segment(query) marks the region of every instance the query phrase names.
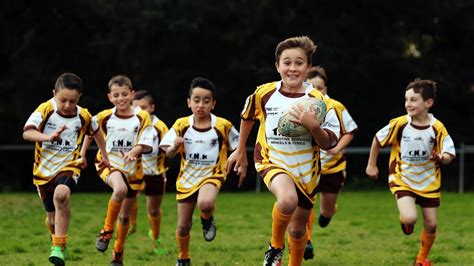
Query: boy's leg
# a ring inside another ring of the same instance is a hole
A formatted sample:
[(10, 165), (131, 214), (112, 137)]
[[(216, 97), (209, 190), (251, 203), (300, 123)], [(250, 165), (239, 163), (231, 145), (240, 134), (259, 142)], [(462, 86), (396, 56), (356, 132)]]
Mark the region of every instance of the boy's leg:
[(272, 233), (271, 246), (275, 248), (284, 248), (285, 240), (285, 234), (292, 215), (296, 209), (298, 201), (298, 198), (294, 182), (288, 175), (284, 174), (278, 174), (273, 180), (270, 186), (270, 191), (276, 196), (276, 201), (273, 207), (272, 214)]
[(138, 203), (138, 202), (138, 195), (136, 202), (135, 200), (131, 208), (130, 217), (130, 225), (128, 235), (134, 234), (136, 232), (137, 222)]
[(417, 220), (417, 209), (415, 203), (415, 198), (411, 196), (409, 196), (397, 195), (398, 199), (397, 200), (397, 206), (399, 210), (400, 215), (400, 219), (402, 230), (406, 235), (412, 234), (414, 226)]
[(128, 197), (123, 200), (119, 215), (117, 226), (117, 230), (116, 239), (114, 245), (114, 252), (117, 253), (123, 253), (125, 243), (130, 223), (130, 215), (131, 209), (134, 203), (137, 199), (136, 197)]
[(54, 215), (54, 233), (52, 236), (52, 244), (51, 253), (49, 257), (50, 262), (56, 265), (65, 265), (65, 255), (67, 240), (67, 233), (70, 220), (70, 197), (71, 191), (76, 184), (74, 179), (67, 176), (65, 176), (55, 179), (55, 185), (53, 196), (53, 201), (55, 210)]
[(192, 216), (197, 200), (194, 195), (187, 199), (178, 201), (178, 217), (176, 234), (176, 238), (178, 246), (178, 260), (190, 259), (189, 249), (190, 239), (190, 232), (192, 225)]
[(51, 212), (46, 212), (45, 225), (50, 233), (51, 236), (54, 235), (55, 231), (55, 211)]
[(434, 242), (436, 237), (437, 217), (437, 207), (422, 207), (423, 221), (423, 229), (421, 235), (420, 248), (416, 258), (416, 263), (421, 263), (428, 258), (428, 255)]
[(101, 252), (105, 252), (108, 248), (108, 244), (113, 234), (114, 229), (122, 204), (122, 203), (126, 196), (128, 191), (127, 186), (120, 172), (116, 171), (111, 173), (107, 180), (107, 184), (114, 190), (110, 199), (109, 199), (106, 216), (103, 227), (100, 232), (98, 237), (96, 241), (96, 246), (97, 250)]
[(297, 207), (294, 213), (288, 226), (288, 238), (290, 253), (289, 265), (294, 266), (302, 264), (305, 248), (307, 241), (307, 236), (306, 225), (310, 212), (311, 211), (300, 207)]
[(199, 190), (197, 202), (200, 213), (204, 239), (207, 241), (211, 241), (215, 238), (217, 231), (213, 215), (215, 207), (215, 203), (219, 190), (214, 184), (208, 184), (203, 185)]
[(147, 201), (147, 205), (148, 219), (150, 224), (152, 240), (159, 240), (161, 223), (161, 216), (162, 218), (161, 207), (162, 199), (164, 194), (166, 181), (165, 180), (166, 178), (163, 174), (158, 176), (145, 176), (144, 178), (146, 186), (145, 187), (145, 193)]
[(310, 212), (307, 223), (307, 235), (308, 239), (306, 245), (304, 253), (304, 259), (306, 260), (315, 258), (314, 257), (314, 248), (311, 241), (312, 230), (314, 222), (315, 216), (315, 212), (313, 207), (310, 211)]
[(320, 195), (320, 214), (318, 218), (318, 222), (319, 224), (322, 228), (326, 227), (329, 223), (332, 217), (336, 212), (337, 208), (336, 202), (337, 202), (338, 193), (321, 192)]

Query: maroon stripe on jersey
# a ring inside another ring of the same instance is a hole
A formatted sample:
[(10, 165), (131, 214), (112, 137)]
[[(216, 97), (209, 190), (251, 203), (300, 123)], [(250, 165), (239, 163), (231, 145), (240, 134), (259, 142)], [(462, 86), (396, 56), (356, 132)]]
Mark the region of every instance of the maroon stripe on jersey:
[(183, 128), (181, 134), (178, 132), (177, 131), (178, 135), (178, 136), (183, 137), (186, 132), (189, 128), (189, 126), (187, 126)]
[(267, 116), (267, 115), (265, 107), (269, 99), (276, 90), (277, 89), (272, 89), (264, 95), (262, 96), (261, 103), (261, 107), (265, 120)]
[(102, 128), (102, 129), (105, 135), (107, 135), (108, 131), (107, 133), (107, 126), (106, 126), (112, 114), (111, 112), (110, 114), (105, 117), (104, 118), (102, 123), (103, 124), (99, 126)]
[(281, 94), (289, 98), (297, 98), (301, 97), (305, 95), (305, 93), (297, 92), (296, 93), (288, 92), (284, 91), (281, 87), (279, 90), (279, 91)]
[(397, 159), (396, 158), (390, 162), (389, 165), (389, 174), (395, 174), (396, 172), (397, 163)]
[(37, 176), (33, 176), (34, 181), (35, 180), (42, 181), (40, 180), (49, 181), (49, 178), (46, 178)]
[(261, 156), (262, 147), (260, 143), (256, 143), (254, 150), (254, 161), (257, 162), (261, 162), (263, 159), (262, 154)]
[(400, 187), (400, 185), (399, 185), (394, 182), (389, 182), (389, 187), (392, 188), (396, 187)]
[[(400, 145), (401, 147), (401, 140), (403, 132), (403, 131), (405, 128), (407, 124), (408, 123), (403, 123), (405, 124), (401, 125), (397, 133), (397, 137), (396, 138), (398, 142)], [(390, 139), (390, 138), (393, 133), (393, 132), (392, 130), (391, 134), (390, 134), (388, 139)]]

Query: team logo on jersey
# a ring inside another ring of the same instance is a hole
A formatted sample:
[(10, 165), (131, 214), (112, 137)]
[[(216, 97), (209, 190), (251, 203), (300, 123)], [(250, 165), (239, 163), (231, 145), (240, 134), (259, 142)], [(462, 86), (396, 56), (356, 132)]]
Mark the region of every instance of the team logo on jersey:
[(139, 128), (138, 127), (137, 125), (134, 129), (134, 133), (137, 133)]
[(187, 144), (192, 144), (192, 139), (188, 138), (184, 138), (184, 143)]
[(217, 145), (218, 141), (217, 139), (212, 139), (210, 143), (211, 148), (212, 147), (215, 147)]

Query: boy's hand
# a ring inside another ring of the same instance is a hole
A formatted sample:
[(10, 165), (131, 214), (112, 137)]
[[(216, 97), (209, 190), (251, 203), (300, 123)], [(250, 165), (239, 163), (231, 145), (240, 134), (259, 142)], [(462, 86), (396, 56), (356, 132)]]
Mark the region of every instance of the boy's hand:
[(182, 146), (184, 145), (184, 138), (182, 137), (176, 137), (175, 141), (174, 139), (174, 143), (173, 147), (177, 150)]
[(108, 168), (112, 167), (111, 166), (110, 162), (108, 158), (109, 157), (105, 157), (103, 156), (101, 161), (100, 162), (98, 166), (99, 166), (99, 169)]
[(377, 166), (368, 165), (366, 169), (366, 173), (368, 176), (370, 178), (374, 180), (378, 179), (379, 171)]
[(229, 157), (226, 164), (226, 170), (228, 174), (229, 174), (231, 170), (235, 171), (239, 177), (239, 180), (238, 187), (241, 187), (245, 179), (247, 172), (248, 161), (247, 160), (246, 151), (242, 152), (240, 152), (237, 148)]
[(79, 165), (80, 168), (82, 169), (86, 169), (88, 165), (87, 160), (85, 156), (81, 156), (80, 158), (81, 162)]
[(125, 153), (122, 149), (121, 152), (121, 153), (124, 159), (124, 163), (127, 164), (128, 162), (135, 161), (137, 160), (139, 155), (142, 152), (135, 148), (138, 146), (136, 146), (131, 150)]
[(299, 105), (295, 105), (290, 112), (290, 114), (295, 118), (290, 121), (295, 122), (303, 126), (308, 129), (315, 128), (320, 126), (316, 118), (316, 112), (313, 110), (306, 111)]
[(56, 141), (61, 139), (61, 137), (60, 136), (63, 131), (67, 129), (67, 127), (68, 126), (64, 125), (54, 131), (49, 137), (48, 141)]
[(441, 164), (443, 157), (443, 155), (438, 153), (437, 152), (433, 150), (431, 156), (430, 155), (430, 160), (434, 160), (436, 163)]

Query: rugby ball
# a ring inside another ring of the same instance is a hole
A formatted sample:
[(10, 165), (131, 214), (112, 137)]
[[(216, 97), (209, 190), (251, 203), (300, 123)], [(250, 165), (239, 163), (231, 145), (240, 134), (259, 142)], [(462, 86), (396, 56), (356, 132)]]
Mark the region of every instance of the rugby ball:
[(291, 120), (295, 118), (291, 114), (291, 110), (296, 106), (301, 106), (299, 107), (308, 112), (311, 108), (315, 111), (317, 120), (321, 125), (324, 121), (327, 109), (323, 100), (317, 99), (313, 97), (309, 97), (298, 101), (292, 104), (285, 109), (279, 119), (277, 129), (280, 134), (287, 137), (296, 137), (300, 136), (304, 134), (309, 131), (305, 127)]

